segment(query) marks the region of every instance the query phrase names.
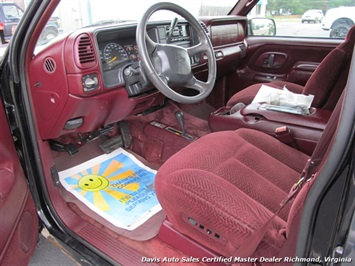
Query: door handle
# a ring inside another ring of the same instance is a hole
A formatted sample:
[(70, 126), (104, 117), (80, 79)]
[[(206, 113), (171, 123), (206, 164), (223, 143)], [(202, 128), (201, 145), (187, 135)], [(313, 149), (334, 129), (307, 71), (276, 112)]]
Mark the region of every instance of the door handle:
[(260, 55), (257, 56), (255, 61), (255, 65), (256, 67), (269, 68), (281, 68), (286, 62), (288, 57), (287, 54), (278, 52), (274, 52), (270, 51), (269, 52), (265, 52)]
[(273, 68), (274, 66), (274, 64), (275, 54), (271, 53), (268, 57), (264, 59), (264, 65), (268, 67)]

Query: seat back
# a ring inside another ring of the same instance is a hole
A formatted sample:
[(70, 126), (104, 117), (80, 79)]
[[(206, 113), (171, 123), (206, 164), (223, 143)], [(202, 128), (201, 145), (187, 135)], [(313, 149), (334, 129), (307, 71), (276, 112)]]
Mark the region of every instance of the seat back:
[[(343, 114), (344, 104), (347, 98), (349, 99), (353, 99), (354, 91), (354, 84), (355, 56), (355, 52), (354, 52), (351, 60), (354, 61), (349, 63), (349, 74), (345, 81), (350, 83), (344, 86), (349, 88), (346, 91), (342, 92), (333, 112), (321, 137), (317, 144), (316, 148), (312, 155), (311, 160), (315, 162), (315, 167), (309, 172), (307, 171), (307, 177), (314, 176), (301, 190), (294, 200), (291, 207), (288, 217), (286, 231), (287, 239), (279, 255), (280, 257), (294, 256), (296, 250), (297, 240), (299, 232), (299, 227), (306, 200), (309, 192), (312, 186), (321, 175), (320, 170), (326, 163), (336, 140), (336, 136), (338, 133), (341, 126), (341, 120), (346, 121), (352, 121), (352, 119), (344, 119)], [(348, 107), (351, 100), (348, 100)], [(353, 26), (353, 34), (355, 32)], [(343, 123), (344, 124), (348, 124), (347, 122)], [(305, 215), (310, 215), (306, 213)]]
[(352, 53), (355, 41), (355, 25), (349, 31), (343, 43), (329, 53), (321, 63), (314, 73), (312, 75), (305, 86), (302, 93), (306, 95), (310, 94), (315, 95), (312, 105), (315, 107), (329, 110), (333, 110), (340, 96), (346, 85)]

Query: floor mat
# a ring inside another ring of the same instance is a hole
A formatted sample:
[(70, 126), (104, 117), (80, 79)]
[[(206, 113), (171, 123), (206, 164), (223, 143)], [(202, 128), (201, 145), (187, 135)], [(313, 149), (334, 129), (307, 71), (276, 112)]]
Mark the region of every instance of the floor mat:
[[(176, 111), (182, 111), (174, 102), (168, 102), (164, 108), (147, 115), (135, 116), (130, 117), (127, 121), (133, 138), (133, 141), (131, 149), (144, 158), (150, 163), (160, 165), (166, 161), (166, 159), (187, 145), (180, 145), (177, 141), (173, 149), (170, 148), (168, 152), (169, 156), (167, 156), (166, 141), (161, 140), (159, 135), (153, 136), (146, 133), (146, 126), (150, 124), (153, 120), (173, 128), (180, 130), (181, 127), (177, 119), (174, 115)], [(207, 121), (191, 115), (188, 113), (184, 113), (185, 121), (185, 127), (186, 133), (198, 138), (203, 136), (211, 132)], [(171, 140), (173, 140), (172, 136)]]
[(76, 166), (63, 171), (59, 172), (60, 181), (64, 188), (97, 214), (116, 226), (128, 230), (134, 230), (157, 213), (161, 211), (161, 207), (157, 200), (154, 188), (154, 182), (156, 171), (149, 168), (143, 164), (131, 154), (121, 149), (119, 149), (111, 153), (102, 155)]

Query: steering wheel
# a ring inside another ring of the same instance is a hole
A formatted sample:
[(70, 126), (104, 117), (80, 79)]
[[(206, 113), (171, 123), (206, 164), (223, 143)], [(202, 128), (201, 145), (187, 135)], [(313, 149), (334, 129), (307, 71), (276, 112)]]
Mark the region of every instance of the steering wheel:
[[(175, 4), (166, 2), (153, 4), (143, 15), (137, 26), (136, 39), (142, 67), (148, 78), (159, 91), (169, 98), (177, 102), (190, 104), (199, 102), (207, 97), (213, 89), (216, 77), (216, 61), (212, 45), (207, 35), (200, 24), (193, 15), (183, 8)], [(146, 31), (146, 26), (151, 15), (159, 10), (167, 10), (172, 11), (185, 18), (190, 25), (195, 29), (199, 37), (199, 44), (186, 48), (170, 44), (161, 44), (153, 42), (148, 35)], [(208, 60), (208, 75), (207, 82), (199, 80), (193, 76), (190, 57), (199, 53), (205, 53)], [(194, 89), (198, 91), (198, 95), (188, 96), (182, 95), (171, 88), (172, 86), (176, 86)]]

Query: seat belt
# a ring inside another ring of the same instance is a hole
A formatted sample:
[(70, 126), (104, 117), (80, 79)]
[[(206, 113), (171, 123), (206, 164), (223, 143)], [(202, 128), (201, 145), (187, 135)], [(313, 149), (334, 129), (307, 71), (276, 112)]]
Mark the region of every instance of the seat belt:
[(233, 254), (236, 257), (251, 257), (256, 250), (266, 233), (268, 228), (274, 219), (285, 206), (294, 199), (302, 188), (305, 183), (310, 181), (313, 177), (319, 165), (327, 151), (338, 127), (338, 123), (340, 116), (342, 108), (344, 96), (345, 93), (343, 92), (333, 112), (321, 137), (310, 159), (308, 160), (306, 165), (303, 170), (300, 178), (292, 187), (286, 198), (281, 202), (278, 210), (254, 233), (243, 242), (239, 248), (237, 248)]

